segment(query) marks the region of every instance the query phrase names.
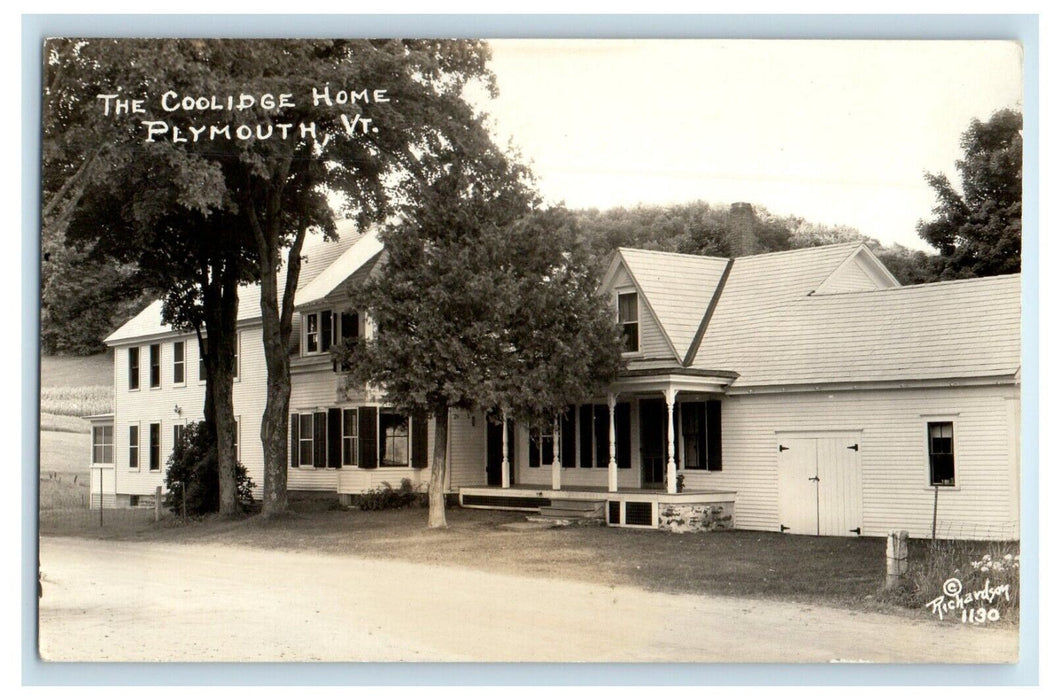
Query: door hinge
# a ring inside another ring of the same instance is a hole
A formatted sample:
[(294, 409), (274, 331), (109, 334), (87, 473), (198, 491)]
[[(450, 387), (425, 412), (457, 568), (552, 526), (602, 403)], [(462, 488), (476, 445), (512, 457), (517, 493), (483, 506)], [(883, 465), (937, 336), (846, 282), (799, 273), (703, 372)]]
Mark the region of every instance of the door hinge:
[(780, 532), (785, 532), (785, 531), (790, 529), (789, 527), (784, 525), (780, 524)]
[(779, 452), (785, 451), (789, 449), (789, 448), (785, 446), (780, 444), (778, 448)]
[(819, 483), (820, 479), (818, 476), (813, 476), (815, 477), (811, 477), (807, 480), (815, 482)]
[(847, 446), (847, 449), (853, 450), (858, 452), (859, 451), (859, 447), (858, 443), (855, 444)]
[(856, 528), (848, 531), (850, 532), (859, 535), (861, 534), (861, 528), (858, 527)]

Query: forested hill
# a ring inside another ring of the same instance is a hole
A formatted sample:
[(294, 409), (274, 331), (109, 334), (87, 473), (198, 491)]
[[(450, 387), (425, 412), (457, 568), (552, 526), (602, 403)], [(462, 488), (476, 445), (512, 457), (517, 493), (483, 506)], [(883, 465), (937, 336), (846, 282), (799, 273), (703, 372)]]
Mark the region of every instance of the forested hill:
[[(725, 257), (732, 255), (728, 241), (729, 205), (695, 201), (686, 204), (638, 206), (633, 208), (618, 207), (606, 210), (589, 209), (574, 211), (583, 234), (599, 259), (619, 246)], [(848, 242), (866, 242), (871, 249), (903, 284), (917, 284), (940, 279), (942, 267), (938, 256), (907, 248), (898, 244), (887, 246), (874, 239), (865, 237), (856, 229), (844, 226), (832, 227), (809, 222), (799, 216), (775, 216), (762, 206), (755, 205), (757, 245), (762, 253)]]

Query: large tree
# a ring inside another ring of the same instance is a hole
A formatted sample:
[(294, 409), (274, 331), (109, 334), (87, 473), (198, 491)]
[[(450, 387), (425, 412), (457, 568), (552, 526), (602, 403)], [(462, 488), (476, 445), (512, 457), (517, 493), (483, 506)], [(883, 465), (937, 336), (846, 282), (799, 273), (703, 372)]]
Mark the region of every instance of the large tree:
[(944, 259), (942, 277), (946, 279), (994, 275), (1020, 271), (1022, 191), (1022, 114), (1009, 108), (996, 112), (986, 123), (975, 119), (959, 140), (964, 156), (955, 162), (961, 183), (961, 191), (956, 190), (946, 174), (925, 173), (926, 180), (935, 191), (937, 203), (933, 210), (934, 219), (918, 223), (918, 234), (937, 249)]
[[(253, 260), (245, 255), (243, 227), (239, 227), (232, 201), (222, 189), (222, 164), (237, 155), (234, 145), (216, 144), (206, 156), (192, 153), (182, 144), (144, 140), (140, 119), (163, 118), (165, 112), (148, 96), (195, 82), (201, 90), (219, 86), (216, 77), (201, 86), (196, 42), (161, 42), (150, 40), (93, 40), (59, 39), (45, 44), (42, 235), (45, 253), (54, 248), (81, 259), (83, 269), (129, 269), (128, 287), (156, 291), (164, 300), (164, 317), (176, 327), (195, 330), (200, 341), (205, 333), (206, 398), (203, 409), (207, 428), (215, 437), (219, 467), (219, 512), (232, 515), (238, 508), (235, 474), (235, 431), (233, 383), (239, 284), (254, 278)], [(115, 98), (143, 100), (143, 112), (118, 114)], [(72, 287), (57, 266), (45, 283), (45, 301), (50, 287)], [(97, 278), (104, 289), (113, 282)], [(98, 294), (90, 286), (84, 294)]]
[(349, 366), (349, 383), (369, 383), (384, 390), (385, 400), (411, 415), (433, 417), (436, 425), (429, 489), (429, 527), (445, 527), (446, 447), (449, 409), (498, 409), (497, 414), (529, 420), (553, 420), (563, 406), (584, 399), (614, 376), (620, 363), (619, 336), (606, 302), (597, 292), (598, 273), (570, 216), (560, 211), (540, 211), (524, 171), (491, 146), (481, 152), (441, 157), (423, 169), (430, 177), (415, 187), (401, 223), (382, 233), (387, 260), (377, 273), (352, 294), (352, 301), (370, 317), (378, 329), (376, 336), (337, 350), (337, 359)]
[[(258, 279), (267, 375), (267, 402), (260, 430), (264, 449), (264, 515), (276, 515), (286, 509), (290, 344), (295, 291), (299, 281), (302, 245), (309, 228), (333, 237), (338, 213), (355, 215), (361, 224), (384, 218), (391, 210), (389, 199), (401, 178), (413, 175), (419, 159), (440, 148), (453, 147), (477, 128), (477, 118), (461, 95), (466, 84), (475, 79), (492, 88), (493, 80), (484, 67), (489, 54), (485, 44), (470, 41), (218, 40), (170, 40), (145, 42), (148, 52), (132, 51), (145, 44), (116, 40), (83, 64), (89, 72), (114, 60), (131, 68), (104, 73), (121, 84), (101, 85), (97, 92), (142, 99), (138, 111), (97, 120), (113, 127), (93, 148), (81, 147), (82, 159), (116, 159), (90, 172), (141, 166), (150, 182), (145, 193), (133, 192), (123, 210), (146, 232), (145, 222), (166, 221), (176, 230), (201, 223), (204, 234), (249, 239), (250, 265), (214, 265), (208, 269), (222, 279), (252, 277)], [(224, 295), (212, 295), (198, 278), (189, 279), (196, 296), (172, 280), (164, 282), (185, 299), (197, 299), (205, 307), (217, 299), (227, 319), (236, 302)], [(133, 133), (130, 150), (112, 148), (113, 131)], [(55, 188), (58, 202), (75, 190), (77, 170), (66, 178), (75, 185)], [(94, 94), (82, 93), (76, 104), (81, 111)], [(225, 335), (208, 328), (209, 338), (224, 342)], [(77, 51), (95, 44), (80, 42)]]

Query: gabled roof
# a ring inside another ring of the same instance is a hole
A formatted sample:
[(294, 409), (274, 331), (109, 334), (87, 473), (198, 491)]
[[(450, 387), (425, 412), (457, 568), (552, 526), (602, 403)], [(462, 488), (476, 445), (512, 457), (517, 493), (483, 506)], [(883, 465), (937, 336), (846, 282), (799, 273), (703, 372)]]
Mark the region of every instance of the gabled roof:
[(323, 300), (351, 275), (379, 254), (383, 249), (377, 230), (373, 229), (363, 234), (354, 245), (348, 248), (331, 264), (324, 269), (308, 283), (300, 287), (296, 295), (296, 306), (305, 306)]
[(738, 370), (737, 365), (745, 348), (755, 342), (758, 334), (784, 311), (785, 306), (815, 290), (861, 246), (856, 242), (763, 254), (736, 258), (703, 338), (691, 366)]
[[(624, 248), (618, 248), (615, 259), (622, 261), (637, 290), (651, 310), (674, 352), (678, 362), (682, 362), (687, 355), (703, 317), (729, 261), (723, 258)], [(609, 267), (608, 278), (617, 267), (612, 263)]]
[(735, 385), (780, 385), (934, 379), (961, 379), (1015, 375), (1020, 365), (1020, 275), (1004, 276), (907, 286), (874, 291), (807, 296), (789, 303), (781, 314), (773, 315), (765, 326), (755, 330), (753, 342), (741, 347), (735, 370), (741, 374)]
[[(305, 243), (302, 255), (302, 261), (297, 290), (297, 303), (304, 289), (331, 267), (363, 237), (349, 220), (339, 222), (337, 229), (340, 240), (324, 241), (321, 235), (312, 234)], [(174, 332), (171, 327), (161, 321), (162, 300), (156, 300), (103, 341), (110, 345)], [(261, 317), (259, 285), (241, 285), (239, 292), (238, 324), (254, 321)], [(286, 268), (283, 266), (278, 275), (278, 289), (284, 289)]]
[[(687, 367), (737, 372), (734, 387), (805, 385), (1012, 376), (1020, 366), (1020, 295), (1018, 275), (902, 287), (863, 244), (849, 243), (741, 257), (732, 260), (623, 249), (617, 254)], [(684, 352), (692, 322), (695, 342)]]

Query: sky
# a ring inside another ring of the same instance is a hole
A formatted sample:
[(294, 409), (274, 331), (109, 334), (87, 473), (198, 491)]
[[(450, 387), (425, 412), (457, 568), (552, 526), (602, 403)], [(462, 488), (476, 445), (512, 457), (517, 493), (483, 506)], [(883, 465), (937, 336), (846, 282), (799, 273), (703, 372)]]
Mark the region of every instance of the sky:
[(491, 65), (501, 94), (482, 107), (491, 115), (492, 132), (500, 143), (511, 142), (532, 166), (545, 199), (572, 207), (607, 207), (688, 202), (701, 199), (712, 203), (751, 202), (779, 215), (797, 215), (815, 223), (850, 226), (883, 242), (926, 248), (916, 233), (917, 220), (930, 217), (935, 200), (923, 173), (946, 172), (957, 183), (954, 161), (960, 157), (959, 138), (974, 118), (985, 120), (1002, 107), (1022, 108), (1022, 51), (1015, 42), (910, 41), (494, 40)]

